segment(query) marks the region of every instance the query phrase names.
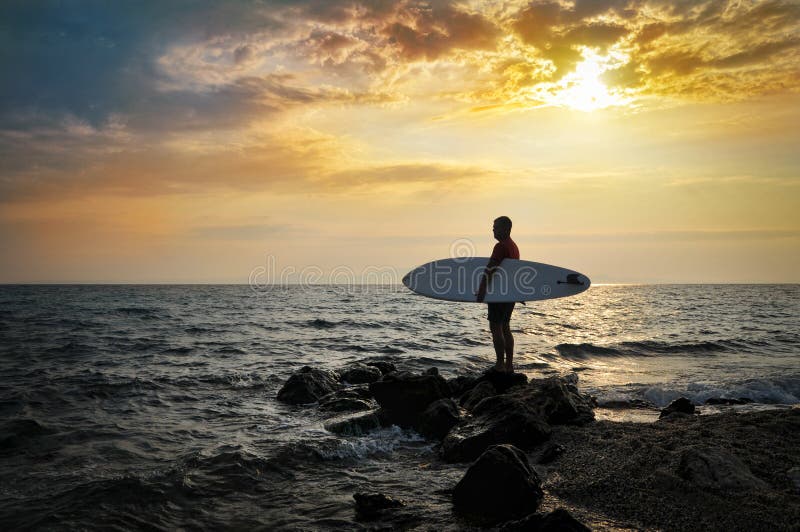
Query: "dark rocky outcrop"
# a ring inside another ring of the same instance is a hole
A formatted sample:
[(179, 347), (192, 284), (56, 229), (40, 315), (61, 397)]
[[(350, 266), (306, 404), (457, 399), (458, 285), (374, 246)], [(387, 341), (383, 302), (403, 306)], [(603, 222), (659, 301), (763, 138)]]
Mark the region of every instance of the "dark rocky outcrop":
[(369, 410), (375, 408), (375, 402), (371, 400), (371, 394), (366, 386), (352, 386), (328, 394), (319, 400), (320, 409), (335, 412), (358, 411)]
[(404, 503), (401, 501), (388, 496), (382, 493), (355, 493), (353, 497), (355, 504), (356, 511), (362, 516), (368, 518), (373, 518), (378, 516), (386, 510), (403, 507)]
[(324, 396), (343, 387), (339, 381), (339, 375), (334, 372), (304, 366), (303, 368), (291, 375), (278, 393), (277, 398), (280, 401), (291, 404), (303, 404), (314, 403)]
[(550, 424), (579, 424), (593, 421), (594, 415), (590, 400), (580, 394), (574, 386), (558, 378), (536, 379), (527, 386), (514, 388), (505, 394), (485, 398), (474, 407), (471, 418), (456, 426), (444, 439), (441, 450), (444, 459), (452, 462), (473, 460), (491, 445), (505, 443), (512, 444), (523, 449), (529, 449), (547, 440), (550, 435)]
[(449, 389), (445, 380), (441, 376), (428, 374), (416, 375), (409, 372), (394, 372), (386, 375), (379, 381), (370, 384), (370, 390), (377, 401), (387, 412), (394, 423), (403, 426), (413, 426), (417, 424), (419, 416), (431, 403), (449, 396)]
[(678, 413), (691, 415), (695, 413), (695, 406), (690, 400), (684, 397), (681, 397), (670, 402), (668, 406), (661, 411), (659, 419), (664, 418), (674, 413)]
[(339, 418), (326, 422), (324, 426), (326, 430), (339, 435), (348, 436), (361, 436), (368, 433), (390, 425), (391, 423), (384, 410), (380, 409), (373, 411), (364, 413), (344, 418)]
[(383, 360), (368, 360), (363, 363), (367, 365), (378, 368), (381, 372), (383, 376), (384, 375), (397, 371), (395, 364), (391, 362)]
[(460, 399), (460, 404), (467, 410), (472, 411), (481, 400), (498, 394), (492, 383), (485, 381), (478, 384), (464, 394)]
[(716, 448), (691, 448), (682, 452), (677, 469), (678, 476), (700, 488), (709, 489), (737, 490), (748, 489), (763, 489), (768, 486), (765, 482), (753, 475), (749, 468), (737, 457), (722, 449)]
[(382, 371), (376, 366), (360, 363), (354, 363), (344, 368), (341, 372), (341, 377), (343, 381), (352, 384), (366, 384), (374, 382), (380, 379), (383, 375)]
[(447, 380), (447, 383), (450, 390), (450, 395), (453, 397), (459, 397), (461, 396), (473, 388), (477, 382), (477, 377), (468, 375), (462, 375)]
[(454, 401), (450, 398), (444, 398), (433, 402), (422, 412), (417, 423), (417, 430), (426, 437), (432, 439), (442, 439), (460, 419), (460, 415), (458, 407)]
[(521, 373), (514, 373), (502, 372), (492, 367), (477, 379), (476, 384), (483, 382), (488, 382), (492, 384), (495, 390), (499, 393), (504, 393), (513, 387), (518, 386), (523, 386), (528, 383), (528, 379), (526, 375)]
[(522, 451), (511, 445), (495, 445), (486, 450), (468, 469), (464, 476), (455, 487), (453, 493), (453, 500), (456, 510), (480, 520), (495, 522), (505, 519), (524, 516), (536, 511), (543, 497), (539, 479)]
[(498, 529), (502, 532), (589, 532), (590, 529), (578, 521), (566, 510), (561, 507), (546, 514), (542, 514), (536, 513), (519, 520), (505, 523)]

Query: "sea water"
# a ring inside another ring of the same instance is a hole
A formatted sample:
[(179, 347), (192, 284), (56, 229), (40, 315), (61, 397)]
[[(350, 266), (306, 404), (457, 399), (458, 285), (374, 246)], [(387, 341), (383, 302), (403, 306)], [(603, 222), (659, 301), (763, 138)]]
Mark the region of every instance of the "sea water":
[[(391, 427), (363, 437), (337, 437), (322, 428), (327, 416), (313, 407), (283, 405), (274, 400), (278, 390), (292, 372), (305, 365), (334, 370), (359, 359), (391, 360), (400, 368), (419, 371), (435, 365), (445, 377), (482, 371), (494, 362), (484, 305), (443, 302), (416, 296), (401, 286), (291, 286), (254, 290), (247, 286), (144, 286), (126, 285), (0, 286), (0, 524), (5, 528), (252, 528), (358, 528), (351, 495), (357, 491), (384, 491), (409, 503), (393, 526), (455, 527), (447, 491), (463, 474), (463, 465), (440, 464), (434, 446), (412, 431)], [(601, 407), (614, 405), (612, 418), (639, 419), (634, 409), (619, 409), (619, 404), (645, 402), (660, 408), (682, 395), (701, 405), (709, 398), (747, 399), (746, 409), (800, 403), (800, 285), (600, 285), (576, 297), (517, 305), (511, 324), (516, 343), (515, 368), (531, 377), (577, 374), (580, 391), (594, 395)]]

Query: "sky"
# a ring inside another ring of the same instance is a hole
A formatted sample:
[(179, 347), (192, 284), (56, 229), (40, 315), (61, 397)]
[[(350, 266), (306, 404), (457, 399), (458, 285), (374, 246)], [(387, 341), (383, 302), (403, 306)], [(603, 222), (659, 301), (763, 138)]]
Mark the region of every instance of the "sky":
[(380, 271), (381, 280), (398, 281), (408, 269), (431, 260), (457, 255), (489, 256), (493, 245), (492, 220), (509, 215), (522, 258), (567, 267), (587, 274), (595, 283), (657, 283), (800, 282), (800, 1), (623, 0), (414, 2), (313, 0), (293, 1), (48, 2), (4, 0), (0, 10), (0, 282), (256, 283), (284, 276), (290, 281), (362, 280)]

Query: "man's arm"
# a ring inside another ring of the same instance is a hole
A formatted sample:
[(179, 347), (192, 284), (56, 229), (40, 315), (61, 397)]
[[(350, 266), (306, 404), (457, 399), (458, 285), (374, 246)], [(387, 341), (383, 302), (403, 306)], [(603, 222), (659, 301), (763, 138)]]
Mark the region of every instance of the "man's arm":
[(486, 293), (487, 285), (490, 282), (491, 278), (500, 262), (493, 257), (490, 258), (482, 276), (481, 275), (481, 279), (477, 295), (477, 302), (483, 302)]

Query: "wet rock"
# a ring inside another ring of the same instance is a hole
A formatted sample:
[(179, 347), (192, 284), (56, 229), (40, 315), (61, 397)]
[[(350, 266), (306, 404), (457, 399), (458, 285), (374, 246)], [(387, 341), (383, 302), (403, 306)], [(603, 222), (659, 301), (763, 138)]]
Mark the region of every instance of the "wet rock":
[(370, 410), (376, 407), (375, 403), (371, 399), (371, 394), (367, 386), (351, 386), (328, 394), (319, 400), (320, 409), (328, 411), (338, 412)]
[(324, 396), (336, 390), (340, 389), (342, 385), (339, 381), (339, 375), (335, 372), (317, 369), (309, 366), (305, 366), (291, 375), (278, 393), (277, 398), (280, 401), (291, 404), (306, 404), (315, 402)]
[(477, 405), (481, 401), (486, 398), (497, 395), (497, 391), (490, 382), (485, 381), (479, 383), (460, 398), (460, 404), (467, 410), (472, 411)]
[(522, 519), (503, 524), (499, 529), (502, 532), (589, 532), (590, 529), (578, 521), (566, 510), (561, 507), (547, 514), (534, 513)]
[(345, 418), (339, 418), (329, 421), (324, 424), (325, 429), (335, 434), (346, 436), (361, 436), (390, 425), (390, 421), (385, 411), (379, 409), (370, 412), (359, 414)]
[(361, 363), (354, 363), (344, 368), (341, 372), (341, 377), (343, 381), (352, 384), (366, 384), (374, 382), (380, 379), (384, 373), (377, 367)]
[(472, 411), (472, 417), (453, 428), (445, 438), (441, 447), (442, 457), (447, 461), (455, 462), (473, 460), (490, 445), (508, 443), (527, 450), (547, 440), (550, 435), (550, 424), (581, 424), (594, 420), (594, 415), (589, 399), (581, 395), (574, 386), (556, 378), (534, 380), (527, 386), (514, 388), (505, 394), (486, 398), (479, 402)]
[(450, 390), (450, 395), (453, 397), (459, 397), (474, 387), (477, 382), (477, 377), (473, 376), (462, 375), (447, 380), (447, 383)]
[(442, 439), (460, 419), (460, 415), (458, 407), (454, 401), (450, 398), (445, 398), (432, 402), (420, 416), (418, 424), (418, 431), (423, 435), (432, 439)]
[(382, 493), (355, 493), (353, 496), (355, 503), (356, 510), (362, 517), (373, 518), (378, 516), (386, 510), (403, 507), (404, 503), (401, 501), (388, 496)]
[(423, 374), (426, 375), (439, 376), (439, 371), (437, 367), (431, 367), (424, 371)]
[(491, 523), (505, 519), (524, 516), (536, 511), (544, 495), (540, 486), (541, 482), (522, 451), (511, 445), (495, 445), (486, 450), (468, 469), (464, 476), (455, 487), (453, 493), (453, 501), (457, 511)]
[(695, 406), (690, 400), (684, 397), (679, 398), (674, 400), (665, 408), (661, 412), (659, 419), (666, 417), (675, 412), (691, 415), (695, 413)]
[(716, 448), (690, 448), (682, 452), (677, 469), (677, 475), (700, 488), (706, 488), (729, 490), (756, 489), (764, 489), (768, 487), (765, 482), (753, 475), (749, 468), (737, 457), (722, 449)]
[(562, 445), (558, 444), (550, 444), (545, 447), (538, 460), (537, 463), (541, 464), (545, 464), (550, 463), (556, 459), (564, 453), (565, 449)]
[(492, 367), (483, 374), (477, 381), (478, 383), (483, 382), (488, 382), (492, 384), (495, 390), (499, 393), (504, 393), (514, 386), (524, 386), (528, 381), (527, 376), (521, 373), (512, 373), (502, 372)]
[(446, 381), (439, 375), (415, 375), (409, 372), (394, 372), (384, 376), (381, 380), (370, 384), (370, 390), (377, 401), (387, 411), (394, 422), (403, 426), (412, 426), (416, 424), (419, 416), (432, 402), (450, 396)]
[(396, 367), (394, 363), (387, 361), (383, 361), (378, 360), (374, 361), (366, 361), (365, 363), (366, 365), (378, 368), (383, 375), (385, 375), (397, 371)]
[(705, 401), (705, 405), (739, 405), (752, 403), (753, 399), (743, 398), (736, 399), (732, 398), (710, 398)]

